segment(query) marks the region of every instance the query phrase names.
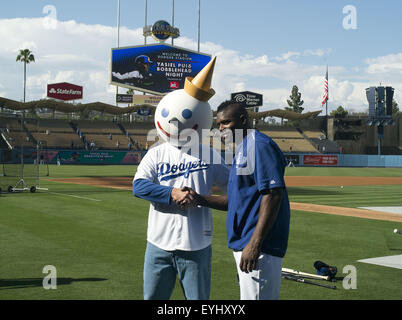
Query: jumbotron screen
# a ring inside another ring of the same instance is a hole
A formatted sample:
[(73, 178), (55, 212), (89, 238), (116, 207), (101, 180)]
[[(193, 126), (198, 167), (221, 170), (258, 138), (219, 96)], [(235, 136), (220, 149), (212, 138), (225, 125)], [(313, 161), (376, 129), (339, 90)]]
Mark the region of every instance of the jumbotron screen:
[(205, 54), (165, 44), (150, 45), (111, 49), (111, 62), (110, 79), (112, 84), (154, 94), (165, 94), (173, 90), (184, 88), (185, 77), (195, 77), (208, 63), (211, 59), (210, 55)]

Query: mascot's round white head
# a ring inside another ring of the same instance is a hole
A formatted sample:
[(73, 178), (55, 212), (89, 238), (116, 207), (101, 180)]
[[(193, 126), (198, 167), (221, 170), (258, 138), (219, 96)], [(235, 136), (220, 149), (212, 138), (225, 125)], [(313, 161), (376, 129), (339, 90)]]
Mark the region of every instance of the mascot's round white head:
[(211, 129), (213, 119), (211, 107), (207, 101), (216, 93), (211, 87), (212, 78), (216, 57), (214, 57), (194, 78), (188, 77), (185, 80), (184, 89), (178, 89), (167, 94), (159, 103), (155, 112), (155, 126), (160, 137), (167, 142), (177, 147), (185, 145), (188, 141), (188, 136), (197, 132), (199, 139), (201, 143), (201, 137), (202, 129)]

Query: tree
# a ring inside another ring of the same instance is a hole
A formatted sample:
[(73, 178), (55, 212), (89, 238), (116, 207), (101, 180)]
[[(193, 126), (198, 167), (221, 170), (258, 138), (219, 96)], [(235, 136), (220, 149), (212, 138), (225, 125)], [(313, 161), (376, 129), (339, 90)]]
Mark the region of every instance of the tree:
[(346, 110), (341, 106), (340, 106), (335, 110), (334, 110), (330, 113), (330, 117), (331, 116), (339, 118), (343, 118), (347, 116), (348, 115), (348, 111)]
[(91, 113), (91, 112), (88, 108), (84, 108), (79, 111), (79, 116), (80, 120), (86, 120), (90, 119)]
[(26, 65), (30, 63), (31, 62), (35, 62), (35, 58), (31, 51), (28, 49), (21, 49), (19, 52), (19, 53), (16, 58), (17, 63), (19, 61), (24, 63), (24, 104), (26, 100)]
[(302, 106), (304, 102), (305, 101), (301, 100), (301, 94), (299, 91), (298, 87), (295, 85), (294, 85), (291, 92), (290, 99), (287, 100), (289, 107), (285, 107), (285, 110), (297, 112), (295, 113), (303, 113), (301, 112), (305, 109), (304, 108), (300, 106)]

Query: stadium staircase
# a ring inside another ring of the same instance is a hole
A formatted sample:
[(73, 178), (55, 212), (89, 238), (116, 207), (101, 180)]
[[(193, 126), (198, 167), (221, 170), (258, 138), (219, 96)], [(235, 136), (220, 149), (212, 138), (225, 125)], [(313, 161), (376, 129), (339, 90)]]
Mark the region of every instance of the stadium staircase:
[(74, 123), (70, 121), (69, 124), (71, 128), (72, 128), (74, 132), (77, 132), (77, 127)]
[(324, 138), (324, 139), (314, 137), (310, 137), (303, 132), (300, 128), (296, 128), (299, 133), (303, 136), (303, 138), (310, 142), (314, 147), (316, 149), (321, 153), (339, 153), (340, 151), (340, 147), (333, 141)]
[(86, 149), (89, 147), (85, 136), (83, 133), (81, 137), (77, 131), (77, 129), (78, 129), (76, 124), (71, 121), (69, 123), (70, 126), (73, 130), (80, 138)]
[(115, 123), (117, 124), (117, 125), (125, 136), (127, 136), (130, 142), (133, 146), (135, 145), (135, 141), (132, 141), (134, 140), (130, 137), (132, 136), (127, 135), (127, 131), (124, 127), (120, 122)]

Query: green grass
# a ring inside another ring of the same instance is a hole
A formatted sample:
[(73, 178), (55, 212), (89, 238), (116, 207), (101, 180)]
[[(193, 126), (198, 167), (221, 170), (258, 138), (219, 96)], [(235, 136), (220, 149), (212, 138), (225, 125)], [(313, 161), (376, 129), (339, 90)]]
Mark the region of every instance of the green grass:
[(402, 177), (402, 168), (372, 168), (332, 167), (287, 167), (286, 170), (286, 175), (293, 176), (345, 176), (368, 177)]
[[(3, 194), (0, 199), (0, 299), (142, 299), (142, 277), (149, 202), (133, 197), (130, 191), (53, 182), (42, 179), (41, 186), (50, 190), (35, 193)], [(332, 290), (286, 280), (282, 280), (281, 299), (402, 299), (401, 283), (402, 275), (401, 270), (360, 263), (356, 260), (373, 257), (402, 254), (402, 236), (393, 234), (393, 228), (402, 229), (401, 223), (292, 211), (288, 252), (284, 260), (285, 267), (314, 273), (313, 262), (319, 260), (338, 266), (338, 276), (342, 276), (342, 268), (350, 264), (357, 268), (357, 290), (346, 290), (342, 288), (342, 280), (336, 283), (338, 290)], [(373, 205), (401, 205), (401, 186), (377, 186), (351, 187), (347, 186), (342, 191), (336, 187), (288, 188), (291, 201), (309, 202), (352, 207)], [(239, 299), (239, 293), (233, 256), (226, 244), (225, 212), (214, 211), (214, 226), (211, 299)], [(91, 176), (134, 176), (135, 166), (50, 166), (50, 178), (61, 178)], [(287, 175), (345, 175), (370, 176), (401, 176), (400, 170), (384, 169), (316, 168), (288, 168)], [(44, 290), (42, 286), (43, 275), (42, 270), (45, 265), (54, 265), (57, 269), (58, 285), (57, 290)], [(179, 284), (173, 292), (172, 299), (184, 299)]]
[(324, 187), (289, 187), (288, 189), (290, 201), (337, 206), (348, 207), (357, 208), (355, 207), (378, 206), (402, 206), (402, 185), (380, 185), (378, 186), (345, 186), (342, 188), (338, 186)]

